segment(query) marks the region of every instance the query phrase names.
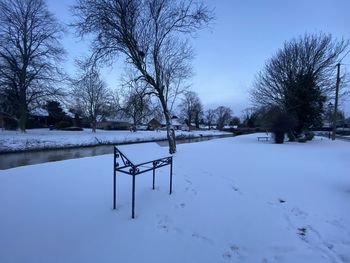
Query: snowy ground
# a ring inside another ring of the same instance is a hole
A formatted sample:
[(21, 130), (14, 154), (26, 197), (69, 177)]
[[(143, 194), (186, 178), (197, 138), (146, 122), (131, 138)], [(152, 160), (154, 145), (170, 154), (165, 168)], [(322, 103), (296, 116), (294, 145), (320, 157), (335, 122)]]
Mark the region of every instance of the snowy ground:
[(288, 143), (281, 145), (257, 141), (256, 134), (189, 144), (179, 145), (174, 161), (174, 176), (173, 195), (168, 196), (168, 166), (157, 172), (156, 191), (151, 191), (152, 179), (151, 172), (136, 177), (136, 219), (131, 220), (131, 176), (118, 175), (118, 210), (112, 210), (112, 155), (85, 158), (23, 167), (0, 171), (0, 262), (12, 263), (61, 262), (136, 262), (202, 262), (214, 263), (221, 262), (299, 262), (350, 262), (350, 182), (349, 171), (350, 143), (342, 141), (334, 142), (316, 137), (314, 141), (306, 143)]
[[(166, 131), (139, 131), (135, 132), (125, 131), (111, 131), (99, 130), (95, 133), (91, 133), (91, 129), (84, 129), (84, 131), (63, 131), (44, 129), (31, 129), (24, 133), (17, 131), (0, 131), (0, 152), (23, 151), (27, 150), (60, 148), (78, 146), (88, 146), (104, 144), (112, 144), (133, 142), (137, 142), (166, 139)], [(176, 131), (176, 136), (179, 138), (193, 138), (203, 136), (211, 136), (227, 134), (227, 133), (214, 130), (205, 130), (203, 131), (193, 131), (189, 132), (183, 131)]]

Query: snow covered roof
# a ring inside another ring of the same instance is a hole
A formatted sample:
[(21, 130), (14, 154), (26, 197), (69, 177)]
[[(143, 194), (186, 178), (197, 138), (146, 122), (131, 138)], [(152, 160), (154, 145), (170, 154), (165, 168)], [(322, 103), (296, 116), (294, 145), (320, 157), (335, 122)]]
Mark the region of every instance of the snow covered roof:
[(63, 110), (66, 115), (71, 118), (75, 118), (75, 114), (74, 114), (71, 112), (64, 110)]
[(104, 119), (105, 121), (116, 122), (124, 122), (131, 123), (131, 120), (127, 118), (110, 117), (109, 117), (105, 117)]
[(30, 113), (31, 115), (36, 116), (44, 117), (48, 117), (49, 115), (47, 110), (42, 108), (36, 108), (30, 111)]
[(182, 124), (183, 123), (179, 123), (181, 122), (177, 119), (172, 119), (172, 125), (177, 126), (181, 126)]
[[(178, 119), (171, 119), (171, 122), (173, 126), (181, 126), (185, 124), (181, 123)], [(166, 125), (166, 122), (164, 121), (163, 120), (161, 124), (163, 125)]]

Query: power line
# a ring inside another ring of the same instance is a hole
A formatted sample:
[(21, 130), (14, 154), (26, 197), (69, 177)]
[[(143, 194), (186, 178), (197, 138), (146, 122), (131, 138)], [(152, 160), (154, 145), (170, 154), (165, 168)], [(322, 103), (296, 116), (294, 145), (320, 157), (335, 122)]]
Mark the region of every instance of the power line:
[(350, 50), (350, 48), (348, 51), (339, 62), (339, 63), (349, 54)]

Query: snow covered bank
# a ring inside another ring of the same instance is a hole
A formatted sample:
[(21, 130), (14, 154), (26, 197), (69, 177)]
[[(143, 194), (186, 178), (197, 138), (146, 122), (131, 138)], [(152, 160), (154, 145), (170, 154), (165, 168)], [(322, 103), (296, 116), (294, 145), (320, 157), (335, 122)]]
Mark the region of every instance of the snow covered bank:
[(316, 139), (305, 144), (289, 143), (278, 145), (267, 142), (258, 142), (255, 134), (198, 143), (179, 145), (174, 161), (173, 195), (168, 196), (168, 167), (157, 171), (156, 190), (152, 191), (152, 173), (147, 173), (136, 177), (136, 220), (131, 220), (131, 176), (119, 175), (117, 180), (118, 194), (118, 210), (112, 211), (112, 155), (85, 158), (23, 167), (0, 171), (0, 262), (12, 263), (51, 262), (105, 262), (165, 262), (169, 263), (190, 262), (212, 263), (225, 262), (350, 262), (350, 183), (349, 170), (350, 146), (348, 142)]
[[(31, 129), (24, 133), (16, 131), (0, 131), (0, 152), (6, 152), (23, 151), (45, 149), (65, 148), (83, 146), (91, 146), (105, 144), (110, 144), (125, 143), (138, 142), (158, 140), (162, 140), (166, 139), (166, 131), (139, 131), (135, 132), (125, 131), (111, 131), (99, 130), (95, 133), (91, 133), (91, 129), (84, 129), (84, 131), (61, 131), (45, 129)], [(214, 136), (228, 134), (228, 133), (215, 130), (206, 131), (193, 131), (189, 132), (183, 131), (176, 131), (177, 138), (193, 138), (205, 136)]]

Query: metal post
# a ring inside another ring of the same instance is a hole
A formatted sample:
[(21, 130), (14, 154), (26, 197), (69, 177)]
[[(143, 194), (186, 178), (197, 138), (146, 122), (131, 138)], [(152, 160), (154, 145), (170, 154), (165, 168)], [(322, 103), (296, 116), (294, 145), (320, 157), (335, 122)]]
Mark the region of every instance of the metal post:
[(116, 209), (116, 149), (114, 146), (114, 156), (113, 160), (114, 158), (113, 165), (113, 175), (114, 173), (113, 182), (113, 209)]
[(340, 76), (340, 63), (338, 63), (337, 66), (337, 70), (336, 87), (335, 102), (334, 107), (333, 118), (332, 123), (333, 121), (332, 134), (332, 140), (335, 140), (336, 138), (336, 126), (337, 122), (338, 104), (338, 96), (339, 92)]
[(170, 166), (170, 191), (169, 193), (171, 196), (172, 192), (172, 181), (173, 167), (173, 160), (171, 156), (170, 163), (171, 161)]
[(132, 177), (132, 217), (134, 220), (134, 216), (135, 200), (135, 174), (133, 174)]
[(155, 165), (153, 161), (153, 186), (152, 188), (154, 191), (155, 187)]

